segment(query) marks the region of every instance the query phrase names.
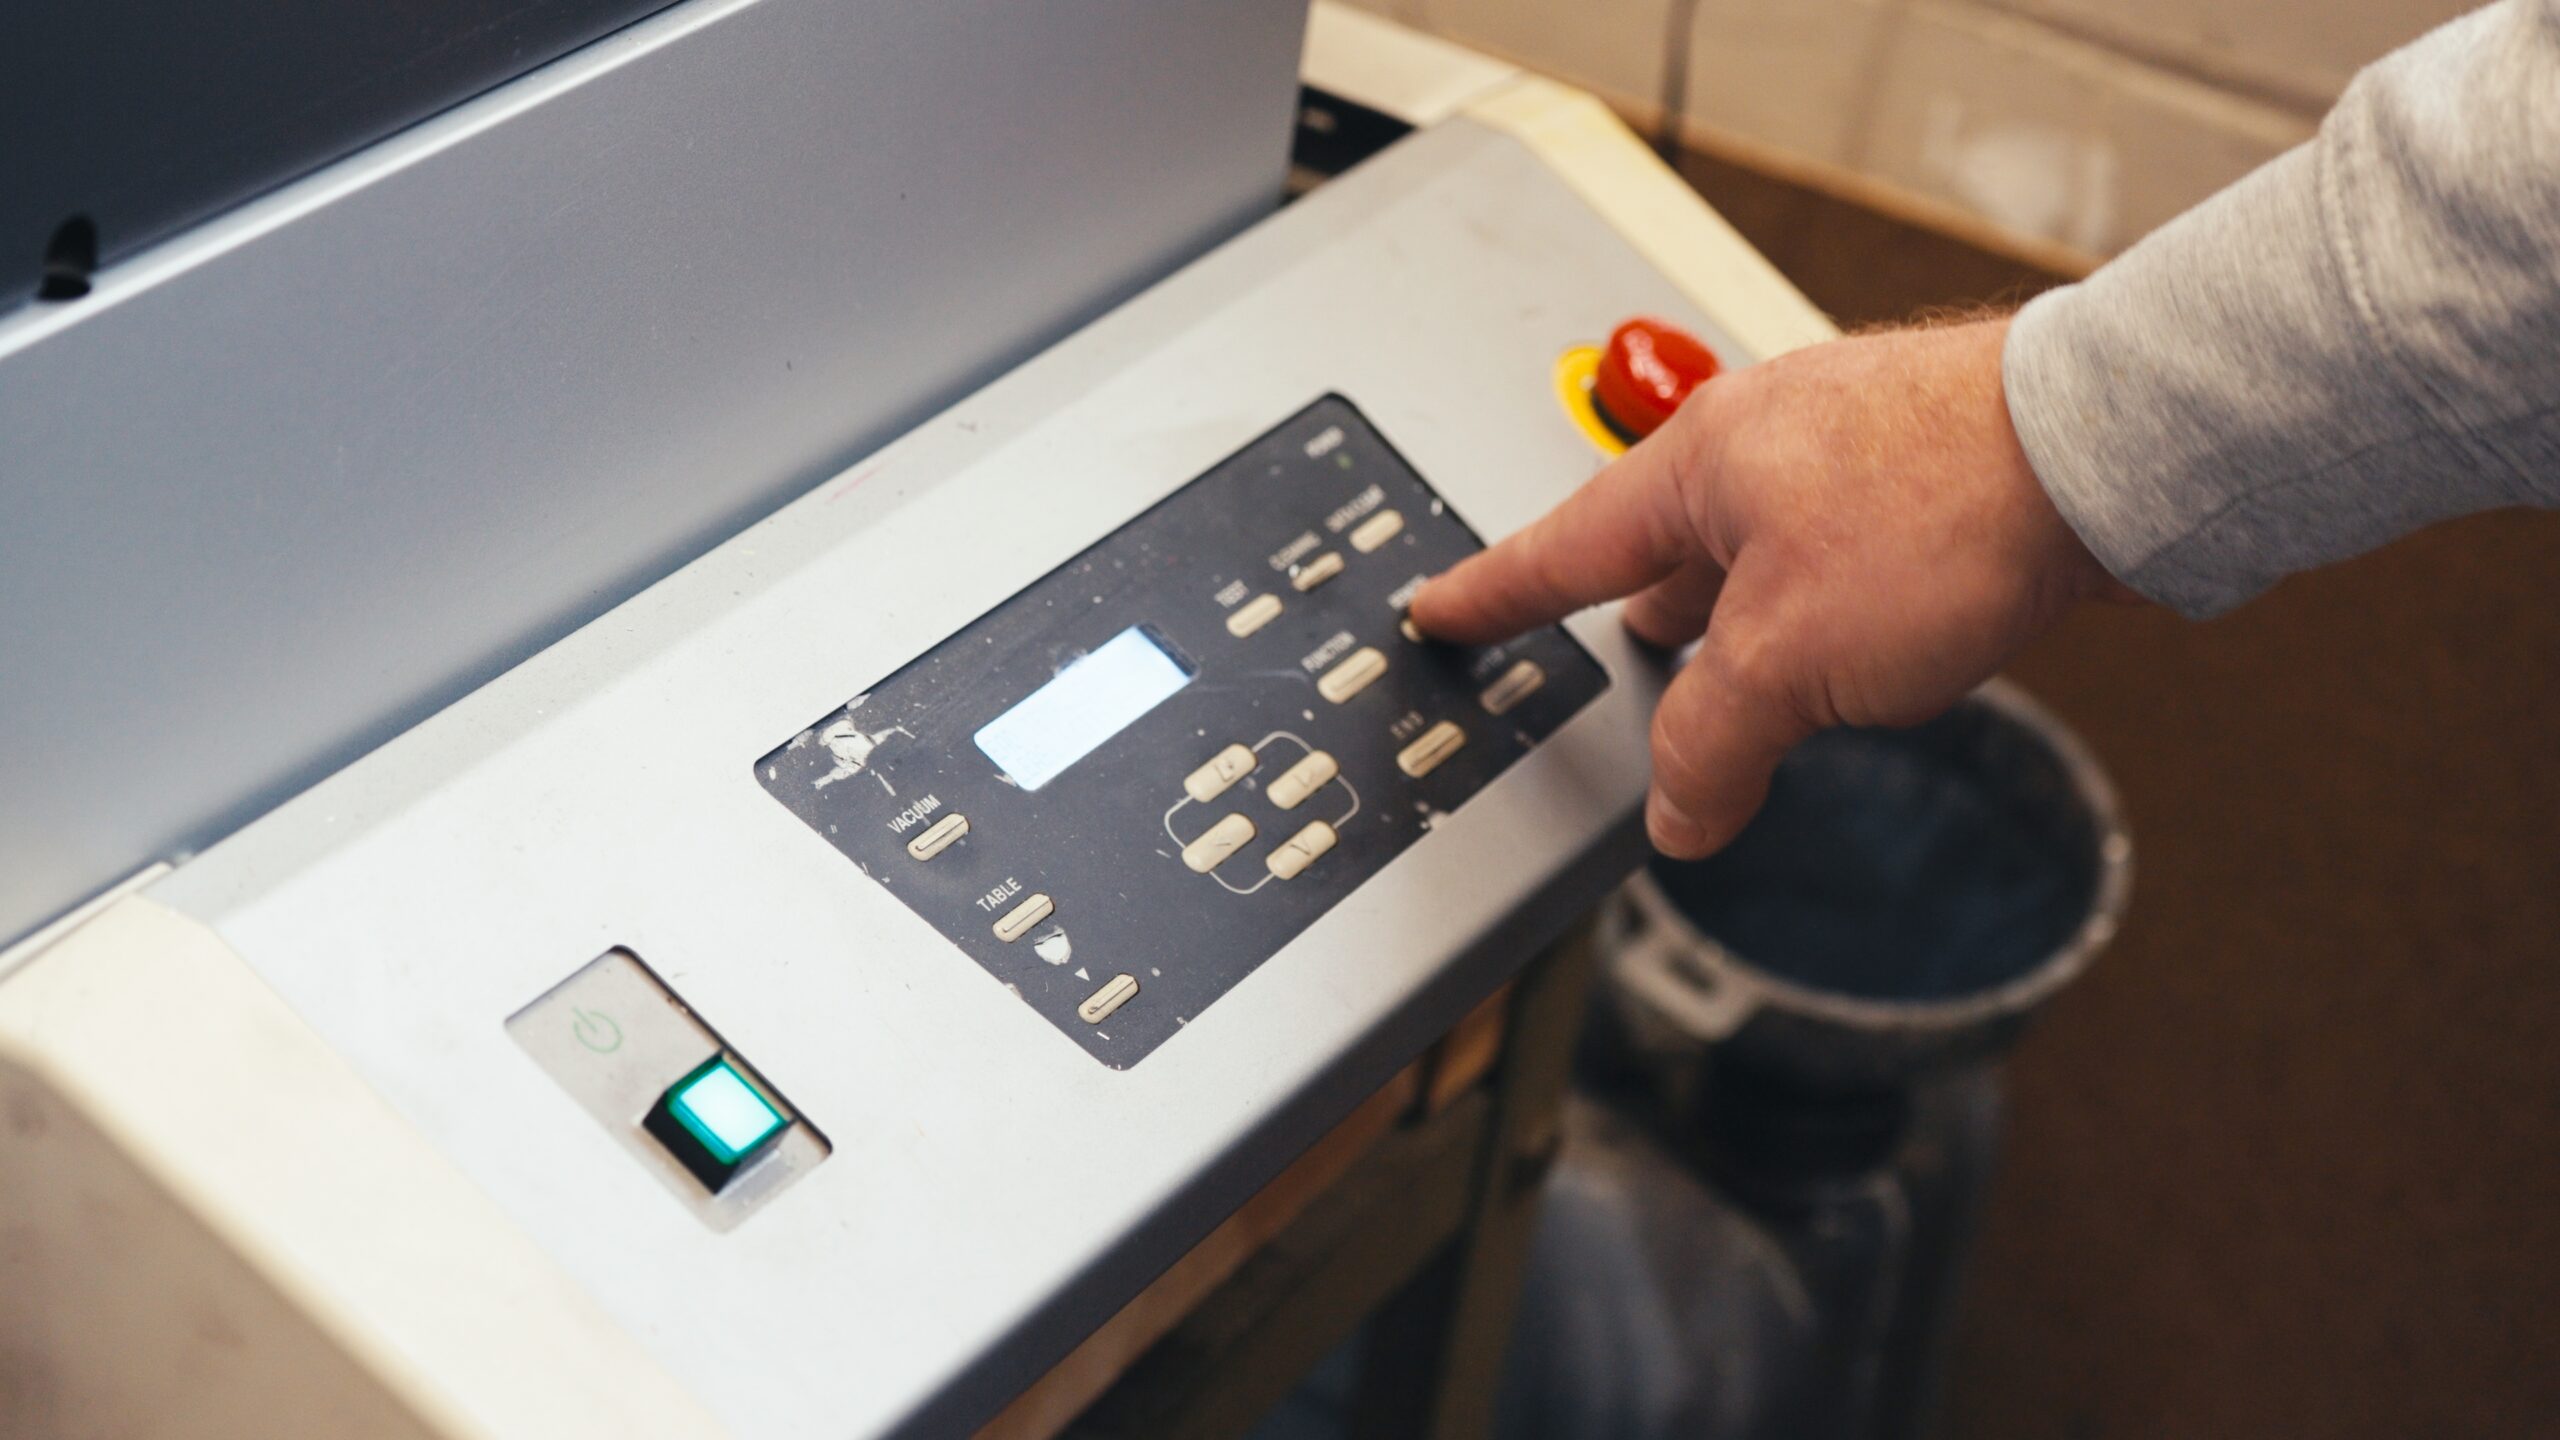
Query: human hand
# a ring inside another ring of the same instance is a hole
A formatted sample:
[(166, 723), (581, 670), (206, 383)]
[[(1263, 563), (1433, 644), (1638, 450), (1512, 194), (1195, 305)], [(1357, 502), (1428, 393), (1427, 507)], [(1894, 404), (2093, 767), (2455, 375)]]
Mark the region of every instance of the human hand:
[(1950, 706), (2081, 599), (2136, 599), (2097, 563), (2046, 497), (2011, 426), (2000, 378), (2006, 318), (1836, 340), (1722, 376), (1701, 387), (1663, 427), (1535, 524), (1435, 579), (1414, 596), (1410, 616), (1424, 633), (1459, 643), (1488, 643), (1625, 595), (1624, 623), (1640, 639), (1666, 649), (1704, 640), (1661, 699), (1650, 731), (1654, 778), (1646, 813), (1653, 844), (1674, 858), (1702, 857), (1726, 844), (1761, 806), (1775, 767), (1794, 743), (1828, 725), (1913, 725)]

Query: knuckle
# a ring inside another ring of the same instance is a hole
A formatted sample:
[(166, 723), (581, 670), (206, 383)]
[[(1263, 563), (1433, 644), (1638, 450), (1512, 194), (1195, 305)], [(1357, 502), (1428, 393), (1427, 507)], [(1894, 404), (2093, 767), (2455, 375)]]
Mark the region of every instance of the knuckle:
[(1839, 722), (1831, 707), (1826, 666), (1811, 633), (1802, 626), (1756, 617), (1724, 628), (1701, 658), (1712, 667), (1714, 678), (1744, 706), (1785, 727), (1807, 733)]
[(1743, 423), (1726, 432), (1721, 440), (1725, 472), (1747, 481), (1760, 477), (1793, 473), (1801, 468), (1803, 437), (1792, 429), (1756, 423)]
[(1676, 411), (1661, 434), (1671, 448), (1670, 467), (1675, 487), (1687, 492), (1698, 487), (1729, 448), (1737, 431), (1750, 429), (1749, 411), (1736, 409), (1721, 388), (1721, 379), (1698, 390)]
[(1708, 657), (1720, 682), (1749, 700), (1764, 702), (1782, 700), (1792, 691), (1798, 648), (1783, 629), (1764, 622), (1746, 620), (1724, 627)]
[(1748, 414), (1747, 410), (1737, 412), (1730, 398), (1737, 388), (1738, 375), (1722, 375), (1695, 389), (1675, 411), (1667, 425), (1679, 439), (1693, 443), (1720, 432), (1733, 422), (1738, 414)]

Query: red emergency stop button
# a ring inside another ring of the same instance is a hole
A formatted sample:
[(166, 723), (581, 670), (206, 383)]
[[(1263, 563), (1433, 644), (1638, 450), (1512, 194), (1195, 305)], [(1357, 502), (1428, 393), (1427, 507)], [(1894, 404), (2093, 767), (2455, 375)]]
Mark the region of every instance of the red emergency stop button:
[(1721, 363), (1705, 344), (1689, 333), (1660, 319), (1636, 318), (1623, 323), (1612, 333), (1598, 361), (1593, 379), (1593, 399), (1604, 421), (1631, 439), (1641, 439), (1659, 428), (1696, 388), (1720, 373)]

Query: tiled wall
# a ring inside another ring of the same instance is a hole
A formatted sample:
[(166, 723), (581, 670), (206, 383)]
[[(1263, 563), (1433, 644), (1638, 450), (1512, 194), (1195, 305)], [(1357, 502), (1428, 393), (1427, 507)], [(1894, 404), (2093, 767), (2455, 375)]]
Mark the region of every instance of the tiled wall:
[[(2469, 7), (2458, 0), (1697, 0), (1686, 118), (1704, 139), (1954, 207), (2016, 236), (2108, 254), (2312, 131), (2321, 112), (2359, 65)], [(1353, 0), (1360, 6), (1557, 75), (1642, 111), (1664, 97), (1664, 51), (1677, 0)]]

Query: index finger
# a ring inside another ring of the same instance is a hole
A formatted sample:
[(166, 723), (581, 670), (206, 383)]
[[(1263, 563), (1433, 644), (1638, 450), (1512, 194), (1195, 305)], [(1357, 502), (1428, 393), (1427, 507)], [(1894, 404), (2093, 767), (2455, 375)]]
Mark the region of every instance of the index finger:
[(1496, 642), (1604, 601), (1632, 594), (1666, 577), (1700, 551), (1682, 497), (1675, 455), (1682, 427), (1674, 423), (1620, 457), (1540, 520), (1428, 582), (1414, 597), (1409, 613), (1416, 627), (1435, 638), (1468, 644)]

